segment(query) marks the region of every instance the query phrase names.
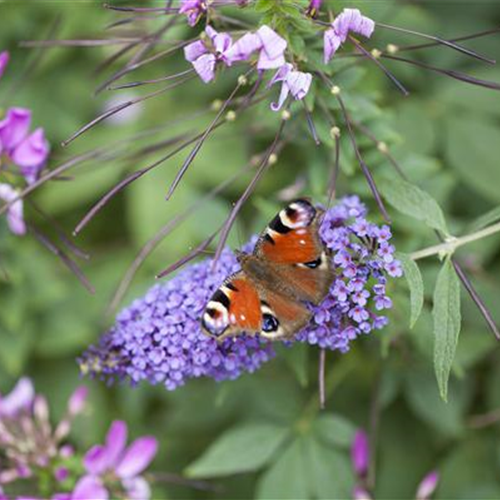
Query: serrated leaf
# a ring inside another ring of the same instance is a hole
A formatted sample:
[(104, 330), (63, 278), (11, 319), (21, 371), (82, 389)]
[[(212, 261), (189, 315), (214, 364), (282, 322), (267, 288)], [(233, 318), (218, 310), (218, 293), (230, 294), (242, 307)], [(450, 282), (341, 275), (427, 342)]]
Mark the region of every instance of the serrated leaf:
[(455, 355), (461, 324), (460, 295), (460, 286), (458, 278), (453, 268), (451, 261), (447, 259), (439, 272), (434, 293), (433, 315), (434, 323), (434, 365), (440, 394), (444, 401), (447, 401), (448, 382)]
[(437, 202), (426, 192), (421, 189), (417, 186), (399, 178), (394, 177), (385, 179), (380, 183), (379, 188), (382, 194), (393, 207), (400, 212), (423, 222), (428, 226), (444, 233), (449, 234), (445, 219), (442, 211)]
[(259, 423), (253, 423), (231, 429), (220, 436), (208, 449), (205, 453), (189, 466), (186, 472), (189, 477), (197, 478), (202, 477), (216, 477), (257, 470), (268, 462), (287, 437), (288, 429), (276, 425)]
[(410, 328), (413, 328), (421, 313), (424, 302), (424, 286), (422, 276), (418, 266), (407, 254), (399, 253), (398, 252), (397, 257), (401, 262), (404, 270), (404, 274), (410, 290), (410, 303), (411, 307)]

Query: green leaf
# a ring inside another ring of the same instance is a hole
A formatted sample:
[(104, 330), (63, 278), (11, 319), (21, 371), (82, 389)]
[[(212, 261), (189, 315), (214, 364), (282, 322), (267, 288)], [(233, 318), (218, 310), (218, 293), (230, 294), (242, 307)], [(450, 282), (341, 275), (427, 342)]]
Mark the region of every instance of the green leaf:
[(205, 453), (189, 466), (186, 472), (189, 477), (209, 477), (224, 476), (244, 472), (253, 471), (259, 469), (267, 463), (282, 444), (288, 435), (288, 429), (271, 424), (252, 423), (231, 429), (220, 436), (208, 449)]
[(500, 143), (498, 139), (500, 129), (495, 121), (482, 116), (454, 116), (452, 120), (447, 120), (445, 130), (445, 153), (449, 163), (456, 171), (464, 182), (478, 193), (496, 203), (500, 202), (500, 192), (498, 188), (500, 181), (500, 169), (498, 169), (498, 159), (500, 155)]
[(321, 441), (334, 446), (342, 448), (349, 448), (354, 438), (356, 427), (347, 419), (339, 415), (329, 415), (321, 415), (314, 423), (315, 433)]
[(418, 266), (407, 254), (399, 253), (398, 252), (397, 257), (401, 262), (404, 270), (404, 274), (410, 290), (410, 303), (411, 307), (410, 328), (413, 328), (421, 313), (424, 302), (424, 286), (422, 276)]
[(449, 234), (443, 213), (437, 202), (426, 192), (415, 185), (396, 177), (384, 179), (379, 186), (381, 193), (394, 208), (404, 214), (422, 221), (428, 226), (444, 233)]
[(311, 437), (304, 439), (305, 457), (310, 494), (317, 499), (326, 499), (324, 500), (350, 498), (354, 484), (354, 480), (350, 461), (345, 453), (341, 453), (325, 446), (319, 441)]
[(477, 231), (486, 227), (500, 220), (500, 205), (487, 212), (479, 217), (472, 223), (470, 227), (469, 232)]
[(305, 344), (300, 345), (295, 345), (292, 349), (285, 347), (279, 350), (291, 370), (295, 375), (299, 383), (302, 387), (306, 387), (308, 384), (308, 372), (309, 360), (308, 356), (309, 350)]
[(434, 321), (434, 335), (435, 339), (434, 350), (434, 362), (436, 375), (440, 394), (443, 400), (447, 401), (448, 381), (455, 355), (461, 324), (460, 295), (460, 286), (458, 278), (453, 268), (451, 261), (447, 259), (439, 272), (434, 293), (433, 317)]
[(273, 464), (269, 470), (265, 472), (258, 484), (256, 498), (264, 500), (272, 500), (299, 499), (304, 500), (310, 497), (309, 493), (308, 465), (305, 456), (305, 443), (303, 438), (298, 438), (292, 442)]

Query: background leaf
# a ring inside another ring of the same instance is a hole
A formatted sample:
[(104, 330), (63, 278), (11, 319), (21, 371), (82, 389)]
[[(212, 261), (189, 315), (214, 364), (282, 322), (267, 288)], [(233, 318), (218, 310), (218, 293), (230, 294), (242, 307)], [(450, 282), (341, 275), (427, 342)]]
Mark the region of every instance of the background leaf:
[(413, 328), (421, 313), (424, 301), (424, 286), (422, 276), (416, 262), (411, 259), (409, 255), (398, 253), (397, 257), (402, 263), (404, 271), (404, 275), (408, 284), (410, 291), (411, 316), (410, 319), (410, 328)]

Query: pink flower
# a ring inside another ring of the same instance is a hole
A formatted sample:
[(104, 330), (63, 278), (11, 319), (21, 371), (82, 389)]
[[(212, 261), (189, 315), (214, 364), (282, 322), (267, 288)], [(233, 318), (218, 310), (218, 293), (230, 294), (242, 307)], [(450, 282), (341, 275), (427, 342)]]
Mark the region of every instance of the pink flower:
[(235, 42), (227, 52), (226, 55), (230, 65), (234, 62), (248, 60), (251, 55), (255, 52), (260, 51), (259, 58), (257, 64), (257, 69), (262, 70), (279, 68), (285, 64), (284, 53), (288, 43), (274, 31), (266, 25), (263, 25), (257, 32), (244, 34), (239, 40)]
[(2, 77), (6, 67), (9, 61), (9, 53), (6, 51), (4, 51), (0, 53), (0, 78)]
[(137, 439), (131, 445), (126, 448), (127, 434), (127, 427), (124, 421), (114, 421), (107, 435), (105, 445), (95, 445), (87, 453), (84, 458), (84, 466), (87, 471), (87, 475), (79, 481), (73, 495), (72, 500), (82, 500), (86, 498), (92, 498), (96, 500), (107, 500), (108, 494), (103, 481), (103, 477), (110, 472), (120, 479), (122, 484), (131, 500), (147, 500), (149, 496), (149, 488), (146, 482), (140, 475), (148, 466), (156, 454), (157, 450), (157, 440), (153, 437), (148, 436)]
[(259, 57), (257, 63), (257, 69), (262, 70), (278, 68), (285, 64), (284, 52), (287, 46), (287, 42), (269, 27), (264, 25), (256, 33), (247, 33), (233, 44), (231, 37), (225, 33), (219, 33), (209, 26), (204, 30), (210, 42), (199, 40), (188, 45), (184, 49), (185, 59), (193, 64), (194, 69), (206, 84), (214, 79), (216, 64), (222, 62), (229, 67), (236, 62), (248, 60), (254, 52), (259, 52)]
[(207, 5), (205, 0), (181, 0), (181, 4), (179, 9), (179, 13), (187, 15), (188, 23), (191, 26), (195, 26), (198, 21), (203, 14), (207, 11)]
[(290, 63), (286, 63), (278, 70), (268, 86), (270, 86), (278, 82), (282, 82), (282, 86), (279, 98), (278, 103), (272, 103), (270, 108), (274, 111), (278, 111), (282, 106), (289, 94), (290, 94), (297, 100), (302, 100), (307, 94), (311, 85), (312, 77), (311, 73), (305, 73), (294, 70), (292, 65)]
[(424, 477), (419, 486), (416, 495), (416, 500), (429, 500), (432, 495), (436, 490), (439, 479), (439, 473), (436, 471), (432, 471)]
[(351, 459), (353, 467), (355, 472), (359, 477), (363, 477), (367, 474), (369, 465), (370, 455), (369, 445), (368, 438), (367, 434), (362, 430), (358, 430), (353, 441), (351, 448)]
[[(23, 214), (23, 199), (18, 199), (12, 203), (7, 210), (7, 223), (11, 232), (16, 235), (20, 236), (26, 234), (26, 227)], [(19, 194), (10, 184), (0, 183), (0, 200), (10, 203), (17, 198)], [(4, 400), (0, 400), (0, 416), (2, 412), (2, 401), (5, 401), (6, 397)]]
[(34, 183), (37, 179), (46, 162), (50, 149), (49, 144), (45, 138), (43, 129), (39, 128), (29, 135), (29, 130), (31, 122), (31, 113), (28, 109), (22, 108), (10, 108), (4, 120), (0, 121), (0, 154), (6, 155), (9, 160), (16, 164), (28, 184)]
[(30, 379), (26, 377), (22, 377), (9, 394), (0, 398), (0, 418), (3, 417), (15, 418), (20, 413), (31, 408), (34, 402), (35, 394), (33, 385)]
[(352, 494), (353, 500), (373, 500), (373, 498), (368, 491), (367, 491), (363, 488), (359, 486), (355, 486)]
[(210, 46), (201, 40), (191, 43), (184, 48), (184, 52), (186, 60), (192, 63), (195, 70), (202, 80), (207, 83), (213, 80), (215, 76), (215, 69), (217, 61), (222, 61), (228, 65), (226, 53), (233, 43), (230, 35), (223, 33), (219, 33), (208, 25), (205, 32), (210, 41)]
[(324, 35), (324, 61), (326, 65), (338, 49), (346, 40), (350, 31), (364, 36), (370, 39), (375, 27), (375, 22), (371, 19), (362, 15), (358, 9), (344, 9), (341, 14), (335, 18), (331, 28), (326, 31)]

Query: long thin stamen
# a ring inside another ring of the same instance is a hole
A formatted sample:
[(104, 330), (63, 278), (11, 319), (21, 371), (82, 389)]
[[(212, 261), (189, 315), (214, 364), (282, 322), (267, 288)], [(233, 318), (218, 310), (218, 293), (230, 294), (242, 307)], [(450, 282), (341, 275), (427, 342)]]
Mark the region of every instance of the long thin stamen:
[(158, 245), (163, 240), (182, 222), (194, 213), (205, 203), (214, 197), (236, 181), (248, 169), (243, 169), (222, 183), (185, 210), (172, 219), (158, 231), (156, 235), (144, 245), (126, 272), (118, 287), (108, 308), (108, 314), (116, 309), (127, 291), (137, 271), (145, 260)]
[(442, 38), (399, 27), (397, 27), (378, 22), (375, 24), (379, 27), (395, 31), (397, 31), (409, 34), (414, 35), (431, 40), (435, 42), (446, 46), (452, 49), (469, 56), (487, 63), (494, 65), (496, 61), (485, 57), (478, 53), (470, 49), (466, 48), (451, 41), (443, 39)]
[(233, 224), (239, 212), (244, 204), (251, 194), (261, 178), (270, 165), (269, 160), (276, 149), (280, 138), (284, 129), (287, 120), (282, 119), (278, 130), (272, 144), (268, 149), (263, 158), (260, 165), (251, 181), (241, 196), (235, 204), (222, 228), (221, 234), (213, 262), (214, 267), (221, 255)]
[(123, 84), (112, 87), (108, 87), (108, 90), (119, 90), (133, 88), (145, 85), (161, 83), (167, 81), (173, 80), (193, 73), (195, 69), (187, 69), (189, 70), (182, 71), (176, 74), (166, 76), (155, 79), (138, 81)]
[(495, 90), (500, 90), (500, 84), (490, 81), (479, 79), (458, 71), (439, 68), (422, 62), (396, 56), (386, 54), (382, 54), (381, 57), (402, 62), (435, 72), (446, 75), (463, 82)]
[(174, 83), (156, 91), (141, 97), (129, 100), (115, 106), (114, 106), (91, 121), (81, 128), (61, 144), (65, 147), (78, 137), (99, 123), (125, 109), (139, 103), (157, 96), (182, 84), (193, 78), (192, 75), (182, 80)]
[[(214, 129), (217, 123), (234, 98), (241, 87), (241, 83), (238, 83), (227, 99), (223, 104), (213, 120), (195, 145), (178, 172), (169, 188), (166, 198), (168, 201), (178, 185), (203, 145), (207, 138)], [(246, 76), (251, 72), (248, 72)]]
[(366, 57), (376, 64), (384, 73), (391, 81), (401, 92), (404, 96), (408, 96), (409, 92), (399, 80), (382, 64), (380, 62), (377, 57), (374, 57), (370, 52), (363, 48), (363, 46), (357, 42), (355, 38), (349, 35), (349, 39), (358, 50)]
[(28, 227), (37, 240), (46, 248), (60, 259), (67, 268), (70, 269), (82, 284), (91, 294), (95, 294), (95, 290), (76, 263), (69, 258), (66, 254), (50, 241), (51, 240), (37, 229), (33, 224), (29, 224)]
[(320, 352), (319, 357), (318, 380), (318, 387), (320, 408), (322, 411), (325, 407), (326, 398), (325, 391), (325, 363), (326, 353), (325, 349), (321, 349)]

